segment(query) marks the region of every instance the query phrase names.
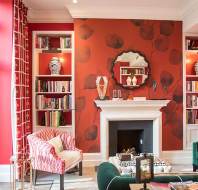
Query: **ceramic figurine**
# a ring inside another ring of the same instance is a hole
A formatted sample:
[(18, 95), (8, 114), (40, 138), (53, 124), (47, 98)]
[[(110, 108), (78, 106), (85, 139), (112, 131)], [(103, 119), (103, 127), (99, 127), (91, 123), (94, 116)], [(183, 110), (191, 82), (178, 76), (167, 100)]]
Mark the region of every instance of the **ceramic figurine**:
[(99, 97), (101, 100), (104, 100), (106, 94), (108, 82), (108, 80), (106, 76), (98, 76), (96, 80), (96, 85)]
[(132, 85), (135, 86), (137, 85), (137, 79), (135, 75), (134, 75), (132, 79)]
[(130, 76), (128, 76), (126, 82), (128, 86), (130, 86), (132, 81)]
[(59, 75), (60, 73), (61, 68), (61, 64), (58, 57), (52, 57), (52, 58), (49, 64), (49, 68), (51, 73), (51, 75)]

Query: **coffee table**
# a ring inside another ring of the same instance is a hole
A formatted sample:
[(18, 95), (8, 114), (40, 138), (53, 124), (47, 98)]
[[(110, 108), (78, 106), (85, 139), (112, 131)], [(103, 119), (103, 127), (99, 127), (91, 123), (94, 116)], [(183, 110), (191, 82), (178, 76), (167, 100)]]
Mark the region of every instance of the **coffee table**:
[[(159, 183), (148, 183), (147, 186), (148, 189), (151, 190), (170, 190), (168, 186), (168, 184), (163, 184), (163, 185)], [(143, 188), (143, 184), (130, 184), (129, 186), (131, 190), (140, 190), (140, 188)]]
[[(152, 183), (149, 183), (147, 184), (147, 188), (150, 190), (170, 190), (170, 187), (169, 189), (168, 184), (164, 183), (150, 182)], [(174, 176), (190, 175), (198, 175), (198, 172), (171, 172), (167, 173), (159, 173), (154, 175), (157, 176), (167, 176), (174, 175), (172, 176), (176, 175)], [(138, 184), (134, 183), (136, 184), (130, 184), (129, 186), (131, 190), (141, 190), (139, 189), (143, 187), (143, 182), (142, 184)]]

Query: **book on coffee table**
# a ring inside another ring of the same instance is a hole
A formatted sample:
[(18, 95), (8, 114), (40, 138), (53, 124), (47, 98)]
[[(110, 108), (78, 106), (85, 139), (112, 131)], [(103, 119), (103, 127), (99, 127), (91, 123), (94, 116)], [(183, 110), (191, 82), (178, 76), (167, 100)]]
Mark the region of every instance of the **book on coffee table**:
[(184, 182), (170, 182), (169, 185), (170, 189), (173, 190), (198, 190), (198, 183), (191, 181), (188, 181)]

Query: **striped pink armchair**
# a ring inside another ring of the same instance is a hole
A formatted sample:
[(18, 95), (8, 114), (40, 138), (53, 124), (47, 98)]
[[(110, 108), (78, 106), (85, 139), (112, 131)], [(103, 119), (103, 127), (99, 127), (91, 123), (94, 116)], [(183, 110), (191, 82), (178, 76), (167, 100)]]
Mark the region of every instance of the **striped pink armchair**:
[[(78, 164), (79, 164), (79, 175), (82, 175), (82, 151), (76, 148), (75, 145), (75, 141), (73, 137), (69, 134), (67, 132), (63, 132), (56, 129), (50, 128), (46, 128), (27, 136), (30, 148), (30, 156), (32, 159), (32, 165), (34, 172), (34, 183), (36, 183), (36, 172), (37, 170), (44, 171), (52, 173), (60, 174), (60, 190), (64, 190), (64, 173)], [(64, 150), (59, 153), (56, 152), (54, 146), (49, 143), (48, 141), (57, 136), (59, 136), (62, 142), (63, 149)]]

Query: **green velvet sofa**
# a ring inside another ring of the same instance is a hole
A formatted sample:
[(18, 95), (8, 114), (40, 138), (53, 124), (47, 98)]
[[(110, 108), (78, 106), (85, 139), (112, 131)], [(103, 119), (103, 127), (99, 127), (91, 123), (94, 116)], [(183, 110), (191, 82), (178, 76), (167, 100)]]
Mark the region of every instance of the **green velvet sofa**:
[(194, 171), (198, 170), (198, 142), (193, 142), (192, 146), (193, 150), (192, 153), (193, 151), (193, 156), (192, 154), (193, 160), (193, 171)]
[[(122, 176), (120, 176), (120, 174), (117, 168), (112, 164), (108, 162), (103, 162), (103, 163), (99, 165), (97, 172), (97, 178), (98, 186), (99, 190), (130, 190), (129, 185), (130, 184), (135, 183), (135, 178), (128, 175)], [(177, 176), (155, 176), (153, 180), (151, 181), (156, 182), (163, 183), (176, 182), (181, 181), (179, 177)], [(184, 175), (180, 176), (183, 181), (187, 181), (190, 180), (194, 181), (198, 181), (198, 175)]]

